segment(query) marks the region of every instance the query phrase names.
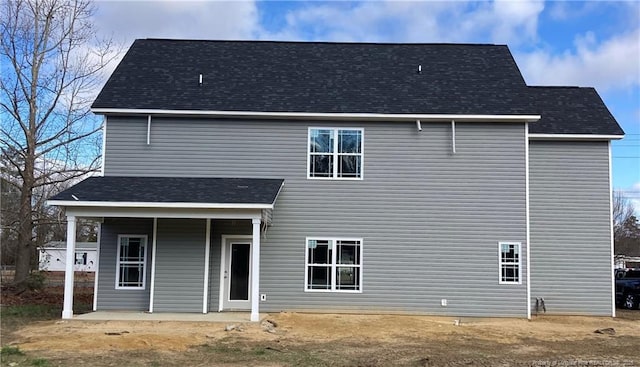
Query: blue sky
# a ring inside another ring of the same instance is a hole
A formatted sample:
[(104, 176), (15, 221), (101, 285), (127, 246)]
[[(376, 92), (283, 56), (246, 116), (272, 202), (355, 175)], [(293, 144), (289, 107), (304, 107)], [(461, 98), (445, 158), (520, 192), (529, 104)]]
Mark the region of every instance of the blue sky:
[(526, 80), (529, 85), (570, 85), (595, 87), (626, 133), (626, 139), (612, 143), (614, 187), (621, 190), (640, 207), (640, 1), (565, 1), (561, 2), (537, 1), (440, 1), (373, 1), (363, 2), (329, 1), (258, 2), (248, 1), (223, 2), (219, 1), (190, 2), (186, 1), (102, 1), (97, 4), (96, 25), (102, 35), (110, 36), (127, 46), (136, 38), (243, 39), (375, 42), (447, 42), (508, 44)]

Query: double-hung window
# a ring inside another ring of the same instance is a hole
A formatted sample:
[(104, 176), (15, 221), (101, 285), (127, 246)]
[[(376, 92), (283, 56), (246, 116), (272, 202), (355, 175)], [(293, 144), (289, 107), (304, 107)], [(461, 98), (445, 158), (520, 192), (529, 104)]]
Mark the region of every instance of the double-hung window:
[(308, 178), (349, 179), (362, 179), (363, 155), (363, 129), (347, 128), (310, 128), (309, 133), (308, 156)]
[(147, 235), (119, 235), (118, 240), (116, 272), (116, 289), (145, 289), (146, 259)]
[(500, 284), (521, 284), (521, 243), (517, 242), (499, 242), (499, 272), (500, 270), (499, 281)]
[(306, 263), (305, 286), (306, 291), (360, 292), (362, 288), (362, 239), (357, 239), (306, 238)]

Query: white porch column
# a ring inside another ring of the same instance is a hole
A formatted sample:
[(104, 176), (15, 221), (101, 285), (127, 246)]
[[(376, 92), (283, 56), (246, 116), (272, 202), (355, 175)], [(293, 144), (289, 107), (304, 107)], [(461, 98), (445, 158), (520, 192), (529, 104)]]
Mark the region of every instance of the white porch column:
[(206, 221), (205, 238), (205, 256), (204, 275), (203, 298), (203, 314), (208, 313), (209, 297), (209, 283), (210, 261), (210, 248), (211, 226), (211, 219), (207, 217)]
[(261, 219), (252, 219), (252, 224), (253, 228), (252, 233), (252, 262), (251, 275), (252, 273), (251, 282), (251, 313), (250, 320), (254, 322), (259, 321), (259, 289), (260, 267), (260, 245)]
[(75, 249), (76, 235), (75, 237), (76, 229), (76, 216), (67, 216), (67, 233), (66, 254), (65, 275), (64, 298), (62, 317), (64, 319), (71, 319), (73, 316), (73, 302), (74, 280)]

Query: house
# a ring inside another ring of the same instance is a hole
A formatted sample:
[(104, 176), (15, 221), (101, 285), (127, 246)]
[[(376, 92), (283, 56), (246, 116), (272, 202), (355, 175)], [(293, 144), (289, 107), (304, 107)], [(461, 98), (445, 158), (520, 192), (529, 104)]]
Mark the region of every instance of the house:
[[(62, 241), (51, 241), (38, 248), (39, 252), (39, 270), (44, 271), (65, 271), (66, 267), (66, 242)], [(97, 261), (97, 242), (77, 242), (75, 248), (75, 254), (73, 259), (74, 269), (75, 272), (94, 272)]]
[[(441, 315), (530, 317), (537, 298), (544, 298), (548, 314), (614, 315), (610, 142), (625, 135), (593, 88), (527, 86), (507, 46), (464, 44), (395, 44), (136, 39), (92, 105), (93, 112), (104, 116), (103, 175), (86, 179), (48, 201), (65, 209), (68, 222), (67, 252), (73, 254), (76, 217), (102, 218), (94, 309), (204, 313), (246, 309), (256, 321), (260, 312), (295, 311), (405, 313)], [(72, 317), (72, 278), (67, 267), (63, 319)]]
[(614, 259), (615, 263), (614, 262), (615, 269), (639, 268), (640, 268), (640, 256), (615, 255)]

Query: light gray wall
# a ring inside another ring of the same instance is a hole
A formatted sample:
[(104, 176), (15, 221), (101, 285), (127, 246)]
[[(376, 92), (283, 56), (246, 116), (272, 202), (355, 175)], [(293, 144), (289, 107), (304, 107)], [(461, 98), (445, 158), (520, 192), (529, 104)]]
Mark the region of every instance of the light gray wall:
[(571, 314), (612, 315), (611, 291), (611, 233), (610, 223), (608, 142), (563, 142), (533, 141), (530, 145), (530, 185), (531, 297), (544, 297), (548, 313)]
[[(101, 227), (101, 235), (99, 259), (98, 294), (97, 310), (148, 310), (150, 282), (153, 223), (152, 219), (119, 219), (105, 218), (104, 222)], [(146, 288), (141, 290), (115, 289), (118, 235), (148, 235), (147, 254), (146, 273)]]
[(202, 219), (158, 219), (156, 251), (156, 266), (154, 292), (154, 312), (202, 312), (203, 308), (205, 255), (205, 243), (206, 221)]
[[(284, 178), (285, 184), (273, 213), (273, 223), (263, 240), (261, 255), (261, 293), (267, 293), (267, 301), (261, 303), (261, 310), (361, 310), (419, 312), (436, 314), (526, 316), (526, 281), (519, 285), (498, 285), (498, 241), (520, 241), (526, 253), (525, 174), (525, 134), (523, 124), (493, 123), (457, 123), (457, 154), (452, 154), (450, 123), (423, 124), (423, 131), (418, 133), (414, 123), (319, 122), (153, 119), (150, 145), (146, 144), (146, 118), (109, 118), (107, 130), (106, 175), (191, 176)], [(305, 236), (343, 236), (363, 238), (363, 292), (359, 294), (304, 292)], [(364, 128), (364, 181), (323, 181), (306, 179), (308, 126)], [(216, 285), (216, 269), (212, 267), (212, 304)], [(441, 298), (448, 299), (449, 307), (440, 307)], [(212, 250), (212, 257), (219, 256), (219, 250)]]

